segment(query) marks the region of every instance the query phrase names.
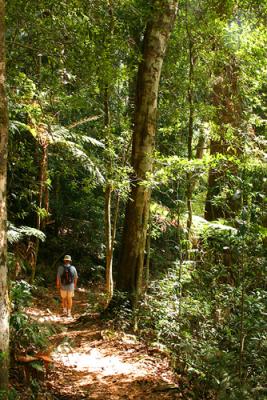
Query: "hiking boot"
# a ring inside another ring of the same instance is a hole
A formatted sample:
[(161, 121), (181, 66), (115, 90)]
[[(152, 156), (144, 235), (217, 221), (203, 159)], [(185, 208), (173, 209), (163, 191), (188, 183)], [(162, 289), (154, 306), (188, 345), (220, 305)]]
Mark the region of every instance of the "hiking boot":
[(68, 310), (67, 312), (67, 316), (71, 318), (72, 317), (71, 313), (71, 310)]

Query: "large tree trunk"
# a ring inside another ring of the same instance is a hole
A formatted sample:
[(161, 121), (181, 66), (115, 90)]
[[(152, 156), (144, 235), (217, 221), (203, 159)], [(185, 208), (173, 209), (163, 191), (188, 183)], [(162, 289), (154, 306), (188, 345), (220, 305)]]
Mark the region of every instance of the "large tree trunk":
[(134, 126), (132, 150), (132, 164), (134, 171), (134, 175), (132, 178), (130, 196), (127, 204), (122, 242), (121, 255), (118, 268), (118, 288), (129, 293), (134, 306), (141, 290), (145, 249), (150, 197), (150, 189), (144, 184), (148, 173), (152, 171), (153, 153), (155, 146), (156, 120), (159, 83), (164, 55), (177, 10), (177, 1), (163, 0), (153, 2), (154, 6), (151, 20), (148, 24), (145, 33), (143, 43), (143, 59), (139, 66), (137, 81)]
[[(7, 247), (6, 224), (7, 217), (6, 212), (6, 187), (7, 163), (8, 124), (7, 103), (5, 89), (5, 42), (4, 37), (5, 33), (4, 14), (4, 0), (0, 0), (0, 392), (7, 392), (8, 386), (8, 370), (9, 348), (9, 304), (7, 278)], [(6, 398), (4, 394), (2, 398)]]

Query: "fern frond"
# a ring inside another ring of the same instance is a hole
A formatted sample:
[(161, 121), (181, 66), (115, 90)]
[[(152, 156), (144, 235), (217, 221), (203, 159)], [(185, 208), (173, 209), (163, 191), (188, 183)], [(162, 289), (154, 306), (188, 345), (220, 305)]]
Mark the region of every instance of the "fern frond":
[(52, 143), (56, 143), (62, 141), (62, 140), (66, 140), (72, 137), (72, 135), (68, 129), (60, 125), (53, 125), (50, 130)]
[(66, 148), (68, 152), (72, 154), (74, 159), (75, 160), (81, 163), (84, 168), (91, 174), (96, 177), (98, 183), (102, 184), (106, 181), (105, 180), (99, 169), (81, 147), (77, 144), (69, 140), (65, 140), (63, 139), (55, 142), (54, 144), (60, 145), (65, 147)]
[(82, 144), (89, 143), (95, 146), (101, 147), (104, 148), (105, 146), (102, 142), (92, 137), (86, 135), (80, 132), (72, 132), (67, 128), (59, 125), (55, 125), (51, 127), (51, 138), (53, 143), (61, 143), (67, 140), (70, 140), (76, 143)]
[(8, 226), (7, 233), (7, 241), (11, 244), (13, 244), (18, 242), (23, 239), (21, 232), (13, 225), (9, 224)]
[(26, 237), (34, 236), (44, 242), (46, 238), (46, 235), (41, 231), (35, 228), (24, 226), (17, 227), (11, 223), (9, 222), (8, 221), (7, 232), (7, 239), (10, 244), (13, 244), (18, 242), (22, 240)]
[(89, 143), (94, 145), (95, 146), (103, 148), (105, 147), (104, 143), (103, 143), (100, 141), (94, 138), (89, 136), (84, 135), (80, 137), (82, 143)]
[(12, 120), (10, 121), (9, 122), (9, 129), (14, 132), (19, 132), (22, 130), (29, 132), (32, 136), (36, 137), (37, 133), (35, 129), (34, 129), (30, 126), (26, 124), (16, 120)]
[(26, 226), (22, 226), (20, 227), (21, 233), (25, 236), (33, 236), (39, 239), (43, 242), (45, 241), (46, 237), (46, 235), (41, 231), (35, 228), (30, 227)]
[(80, 161), (85, 169), (91, 174), (95, 176), (100, 184), (103, 184), (105, 181), (104, 177), (101, 173), (98, 168), (86, 153), (74, 143), (68, 141), (67, 143), (69, 146), (69, 150), (73, 155), (76, 159)]
[(92, 121), (96, 120), (102, 117), (100, 116), (102, 115), (97, 115), (99, 116), (93, 116), (85, 118), (79, 121), (77, 121), (68, 126), (69, 129), (71, 129), (75, 127), (86, 123)]

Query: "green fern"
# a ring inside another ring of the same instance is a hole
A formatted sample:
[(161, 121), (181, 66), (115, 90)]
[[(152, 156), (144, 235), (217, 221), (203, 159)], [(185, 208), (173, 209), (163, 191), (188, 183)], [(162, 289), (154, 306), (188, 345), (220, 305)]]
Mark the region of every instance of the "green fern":
[(9, 122), (9, 129), (13, 132), (20, 132), (22, 129), (22, 131), (26, 131), (32, 134), (32, 136), (36, 137), (37, 133), (35, 129), (34, 129), (30, 126), (29, 125), (16, 120), (12, 120), (10, 121)]
[(35, 228), (24, 226), (17, 227), (12, 224), (12, 223), (8, 222), (7, 233), (7, 239), (10, 244), (13, 244), (18, 242), (22, 240), (26, 237), (34, 236), (44, 242), (46, 238), (45, 234), (41, 231)]
[(70, 132), (67, 128), (57, 125), (53, 125), (51, 131), (51, 139), (53, 144), (58, 145), (65, 147), (67, 151), (71, 153), (74, 158), (81, 163), (86, 170), (91, 174), (96, 177), (97, 181), (102, 184), (106, 181), (98, 168), (95, 164), (90, 158), (84, 150), (82, 146), (84, 144), (89, 143), (95, 146), (104, 148), (104, 144), (96, 139), (87, 136), (82, 134), (77, 135), (77, 133)]

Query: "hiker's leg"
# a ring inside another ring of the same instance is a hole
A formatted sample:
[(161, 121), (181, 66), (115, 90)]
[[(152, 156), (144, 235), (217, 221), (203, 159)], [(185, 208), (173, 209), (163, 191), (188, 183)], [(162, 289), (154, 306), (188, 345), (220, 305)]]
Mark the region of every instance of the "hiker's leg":
[(67, 309), (70, 310), (72, 309), (72, 297), (70, 296), (69, 295), (68, 300)]
[(65, 290), (61, 290), (60, 292), (62, 301), (62, 306), (64, 314), (66, 311), (67, 313), (67, 306), (68, 302), (67, 297), (67, 292)]
[(68, 291), (67, 294), (67, 311), (68, 315), (71, 315), (72, 305), (72, 297), (74, 296), (74, 292), (72, 291)]

